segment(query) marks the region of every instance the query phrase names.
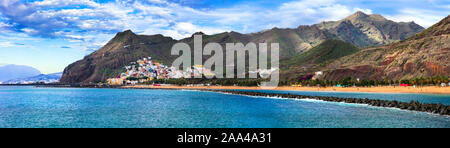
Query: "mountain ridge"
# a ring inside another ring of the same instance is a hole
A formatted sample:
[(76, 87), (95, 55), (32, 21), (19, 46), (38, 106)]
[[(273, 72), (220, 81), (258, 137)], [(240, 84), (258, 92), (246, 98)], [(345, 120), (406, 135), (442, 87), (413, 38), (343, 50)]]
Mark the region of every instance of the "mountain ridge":
[(41, 74), (29, 77), (23, 78), (19, 78), (8, 80), (1, 83), (5, 84), (24, 84), (41, 83), (54, 83), (59, 82), (59, 80), (61, 77), (63, 73), (61, 72), (57, 72), (59, 73)]
[(23, 78), (40, 74), (42, 73), (38, 70), (30, 66), (21, 65), (9, 64), (5, 64), (0, 66), (0, 82), (10, 80), (10, 79)]
[(325, 68), (324, 79), (339, 80), (348, 77), (377, 80), (384, 79), (396, 80), (431, 77), (436, 75), (447, 76), (450, 74), (450, 47), (450, 15), (436, 24), (425, 30), (403, 41), (382, 46), (363, 49), (357, 53), (347, 56), (335, 61)]
[[(203, 35), (203, 43), (215, 42), (220, 44), (240, 42), (245, 44), (249, 42), (260, 43), (280, 43), (280, 60), (285, 60), (304, 53), (327, 40), (335, 39), (344, 41), (355, 45), (358, 47), (375, 46), (400, 41), (402, 36), (411, 36), (418, 32), (423, 30), (424, 27), (408, 28), (408, 25), (403, 25), (392, 21), (383, 23), (379, 18), (376, 19), (368, 19), (366, 23), (364, 20), (355, 20), (354, 22), (345, 19), (327, 23), (328, 25), (319, 24), (311, 25), (301, 25), (296, 28), (287, 28), (283, 29), (277, 28), (255, 33), (243, 34), (236, 32), (225, 32), (212, 35)], [(188, 43), (193, 50), (193, 36), (178, 40), (158, 34), (156, 35), (138, 35), (129, 30), (120, 32), (104, 46), (83, 59), (71, 64), (65, 68), (61, 81), (65, 83), (77, 83), (100, 82), (104, 81), (108, 78), (113, 77), (119, 74), (123, 71), (123, 66), (138, 59), (138, 58), (151, 56), (156, 61), (162, 62), (169, 65), (177, 56), (170, 55), (170, 50), (173, 44), (180, 42)], [(368, 33), (361, 29), (368, 28), (370, 29), (377, 28), (377, 24), (386, 24), (392, 29), (376, 30), (382, 35), (374, 34), (375, 38), (381, 38), (382, 42), (377, 42), (369, 39)], [(358, 12), (353, 15), (363, 15), (363, 12)], [(205, 55), (203, 59), (209, 58)]]

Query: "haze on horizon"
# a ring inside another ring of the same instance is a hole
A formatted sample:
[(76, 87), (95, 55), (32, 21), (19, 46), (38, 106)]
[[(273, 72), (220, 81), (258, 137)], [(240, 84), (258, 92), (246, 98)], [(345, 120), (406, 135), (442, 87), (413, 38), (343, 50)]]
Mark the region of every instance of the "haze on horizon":
[(362, 11), (368, 14), (380, 14), (388, 19), (399, 22), (408, 22), (412, 21), (424, 27), (429, 27), (446, 16), (450, 9), (450, 0), (419, 0), (415, 1), (403, 0), (345, 0), (341, 1), (333, 0), (282, 0), (278, 1), (264, 0), (257, 1), (247, 0), (217, 0), (213, 1), (205, 0), (75, 0), (1, 0), (0, 5), (0, 63), (32, 66), (46, 74), (60, 72), (69, 64), (81, 59), (86, 55), (96, 50), (102, 46), (118, 32), (129, 29), (138, 34), (161, 34), (178, 39), (190, 36), (195, 32), (201, 31), (207, 34), (213, 34), (228, 31), (235, 31), (243, 33), (257, 32), (275, 27), (286, 28), (294, 28), (300, 25), (309, 25), (325, 21), (339, 20), (357, 11)]

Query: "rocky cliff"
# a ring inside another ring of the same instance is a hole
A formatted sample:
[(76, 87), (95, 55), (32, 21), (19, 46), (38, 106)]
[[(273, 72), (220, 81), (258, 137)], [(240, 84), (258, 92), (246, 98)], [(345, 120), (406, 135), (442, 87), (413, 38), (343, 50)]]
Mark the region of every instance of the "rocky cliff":
[(354, 78), (367, 79), (391, 79), (395, 80), (416, 78), (423, 77), (429, 77), (438, 75), (445, 76), (450, 76), (450, 16), (447, 17), (431, 27), (403, 41), (382, 46), (369, 48), (364, 49), (354, 54), (341, 58), (330, 64), (325, 69), (324, 67), (325, 73), (324, 79), (339, 80), (349, 76)]

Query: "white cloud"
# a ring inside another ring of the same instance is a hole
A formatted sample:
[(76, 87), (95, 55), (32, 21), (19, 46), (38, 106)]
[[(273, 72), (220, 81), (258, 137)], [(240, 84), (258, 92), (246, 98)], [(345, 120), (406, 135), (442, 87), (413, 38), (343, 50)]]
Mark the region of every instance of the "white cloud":
[[(164, 0), (118, 0), (105, 3), (98, 3), (93, 0), (41, 0), (26, 4), (18, 0), (2, 0), (0, 4), (0, 14), (14, 24), (3, 22), (0, 18), (0, 28), (11, 27), (19, 25), (23, 28), (15, 29), (32, 36), (64, 38), (72, 43), (79, 43), (79, 47), (85, 50), (97, 49), (102, 46), (119, 31), (130, 29), (139, 34), (161, 34), (179, 39), (191, 36), (195, 32), (201, 31), (207, 34), (213, 34), (232, 30), (244, 33), (260, 31), (274, 27), (291, 28), (301, 25), (308, 25), (324, 21), (339, 20), (357, 11), (362, 11), (369, 14), (373, 13), (372, 9), (354, 4), (360, 1), (348, 0), (344, 1), (330, 0), (297, 0), (285, 3), (269, 8), (262, 7), (249, 4), (240, 4), (225, 8), (196, 9)], [(424, 26), (429, 26), (443, 18), (442, 12), (430, 10), (419, 10), (403, 8), (398, 13), (391, 15), (381, 14), (396, 21), (413, 21)], [(449, 6), (440, 4), (440, 8)]]
[(45, 0), (41, 1), (36, 1), (32, 3), (33, 6), (44, 7), (60, 7), (74, 5), (86, 5), (95, 7), (100, 5), (95, 2), (91, 0)]
[[(29, 5), (25, 5), (19, 2), (14, 4), (18, 6), (23, 6), (22, 15), (19, 22), (23, 25), (31, 24), (26, 28), (20, 29), (27, 34), (59, 37), (66, 38), (71, 42), (78, 42), (85, 43), (83, 49), (99, 48), (111, 38), (100, 38), (114, 36), (115, 32), (130, 29), (137, 33), (144, 34), (162, 34), (176, 39), (180, 39), (191, 36), (193, 33), (201, 31), (207, 34), (213, 34), (232, 30), (245, 33), (258, 31), (273, 27), (295, 27), (301, 24), (309, 24), (316, 23), (323, 20), (334, 20), (339, 19), (351, 13), (358, 8), (350, 8), (346, 6), (338, 4), (335, 0), (309, 0), (297, 1), (285, 3), (273, 10), (243, 4), (234, 6), (229, 8), (223, 8), (203, 10), (195, 9), (175, 3), (162, 0), (132, 1), (118, 1), (106, 3), (97, 3), (91, 0), (44, 0), (34, 2)], [(84, 8), (71, 8), (53, 9), (68, 6), (76, 6), (79, 5), (88, 6)], [(14, 19), (19, 20), (19, 17), (11, 17)], [(85, 30), (80, 33), (75, 30)], [(6, 4), (9, 9), (11, 4)], [(71, 31), (61, 31), (63, 30), (73, 30)]]
[(162, 4), (167, 4), (168, 2), (164, 0), (147, 0), (148, 2)]
[(35, 41), (42, 41), (42, 38), (38, 38), (30, 36), (24, 33), (20, 33), (9, 31), (5, 31), (7, 32), (2, 32), (2, 34), (0, 34), (0, 41), (18, 41), (22, 42)]
[(258, 31), (268, 29), (273, 27), (290, 28), (296, 27), (300, 25), (308, 25), (317, 23), (324, 21), (339, 20), (357, 11), (363, 11), (368, 13), (372, 13), (372, 9), (367, 9), (347, 6), (340, 4), (335, 0), (299, 0), (281, 4), (280, 6), (271, 9), (260, 7), (255, 7), (251, 5), (240, 5), (229, 8), (224, 8), (204, 11), (198, 10), (192, 10), (191, 13), (184, 13), (184, 11), (180, 11), (182, 17), (192, 19), (200, 18), (205, 21), (215, 22), (217, 26), (232, 26), (231, 30), (239, 31), (245, 33)]
[(11, 27), (13, 26), (10, 24), (5, 23), (1, 22), (0, 23), (0, 28)]
[[(72, 8), (56, 9), (46, 9), (35, 11), (29, 15), (25, 16), (21, 23), (28, 23), (34, 25), (21, 31), (32, 34), (39, 34), (52, 36), (57, 35), (58, 29), (77, 29), (102, 32), (105, 31), (120, 31), (130, 29), (139, 33), (160, 33), (165, 35), (169, 35), (177, 39), (189, 36), (194, 32), (198, 31), (202, 31), (208, 34), (218, 33), (227, 30), (234, 30), (246, 33), (266, 29), (273, 26), (282, 27), (295, 27), (301, 24), (309, 24), (316, 23), (322, 20), (335, 20), (352, 13), (352, 8), (337, 4), (335, 0), (310, 0), (296, 1), (283, 4), (274, 10), (265, 10), (265, 8), (254, 7), (250, 5), (240, 5), (229, 8), (222, 8), (210, 10), (199, 10), (162, 0), (147, 0), (151, 4), (138, 1), (117, 1), (114, 3), (96, 3), (91, 0), (44, 0), (34, 2), (28, 7), (24, 6), (27, 11), (34, 8), (29, 7), (59, 7), (75, 5), (84, 5), (90, 7), (81, 9)], [(39, 24), (38, 20), (46, 21)], [(16, 5), (23, 5), (19, 3)]]
[[(298, 1), (286, 3), (281, 6), (277, 11), (273, 12), (272, 16), (279, 16), (279, 20), (273, 21), (275, 22), (277, 21), (282, 22), (281, 26), (285, 27), (289, 27), (295, 25), (316, 23), (322, 21), (326, 21), (342, 19), (344, 17), (352, 13), (352, 9), (347, 7), (343, 5), (337, 4), (335, 0), (306, 0), (302, 1)], [(283, 19), (285, 18), (291, 18), (289, 19)]]
[(29, 47), (28, 45), (21, 43), (16, 43), (9, 41), (0, 41), (0, 47), (6, 48), (9, 47)]
[[(228, 31), (230, 30), (216, 29), (218, 28), (203, 27), (197, 26), (189, 22), (181, 22), (174, 25), (174, 26), (169, 29), (161, 30), (159, 31), (163, 31), (160, 33), (166, 36), (169, 36), (176, 39), (181, 39), (187, 37), (189, 37), (196, 32), (202, 32), (210, 35)], [(147, 31), (149, 32), (144, 32), (144, 34), (149, 34), (147, 33), (153, 34), (151, 33), (156, 34), (148, 30)]]
[(12, 42), (6, 41), (8, 42), (0, 42), (0, 47), (14, 47), (15, 46)]
[(20, 30), (22, 30), (22, 31), (28, 34), (34, 34), (38, 33), (38, 31), (34, 29), (30, 28), (24, 28)]
[(355, 12), (360, 11), (367, 14), (373, 14), (373, 11), (370, 9), (369, 9), (356, 8), (352, 11)]
[(386, 18), (399, 22), (409, 22), (413, 21), (418, 24), (426, 28), (431, 26), (438, 22), (445, 17), (447, 16), (441, 14), (443, 13), (439, 11), (427, 10), (417, 9), (413, 9), (407, 8), (409, 9), (404, 9), (400, 10), (398, 14), (392, 15), (386, 15)]
[(114, 37), (114, 34), (97, 32), (95, 31), (91, 31), (93, 32), (85, 32), (82, 34), (74, 32), (57, 32), (58, 35), (66, 37), (65, 38), (65, 40), (74, 44), (68, 45), (68, 46), (75, 49), (80, 49), (84, 51), (93, 51), (98, 49), (107, 43), (110, 39)]

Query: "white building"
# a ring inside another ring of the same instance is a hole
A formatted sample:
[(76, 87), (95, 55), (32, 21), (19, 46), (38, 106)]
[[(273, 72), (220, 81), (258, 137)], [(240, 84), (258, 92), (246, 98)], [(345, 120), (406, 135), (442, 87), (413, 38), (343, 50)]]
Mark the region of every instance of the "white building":
[(319, 76), (323, 75), (323, 72), (322, 71), (318, 71), (314, 73), (316, 74), (314, 75)]
[(315, 72), (315, 74), (312, 78), (312, 80), (316, 80), (317, 79), (321, 77), (319, 76), (323, 75), (323, 72), (322, 71), (319, 71)]

